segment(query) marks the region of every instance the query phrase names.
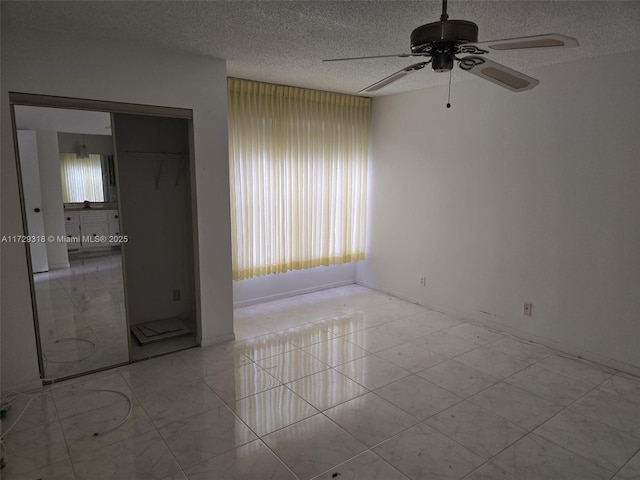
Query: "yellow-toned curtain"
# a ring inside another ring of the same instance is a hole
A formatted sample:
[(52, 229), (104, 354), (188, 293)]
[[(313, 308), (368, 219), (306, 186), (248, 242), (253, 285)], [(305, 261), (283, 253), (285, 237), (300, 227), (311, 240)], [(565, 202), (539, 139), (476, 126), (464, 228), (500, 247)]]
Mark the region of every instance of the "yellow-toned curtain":
[(87, 157), (83, 158), (78, 157), (75, 153), (62, 153), (60, 156), (60, 164), (62, 185), (63, 203), (80, 202), (87, 200), (91, 202), (104, 202), (104, 197), (102, 172), (100, 155), (91, 154)]
[(228, 80), (231, 205), (234, 280), (267, 274), (348, 262), (364, 259), (365, 241), (367, 170), (371, 100), (367, 98), (233, 79)]

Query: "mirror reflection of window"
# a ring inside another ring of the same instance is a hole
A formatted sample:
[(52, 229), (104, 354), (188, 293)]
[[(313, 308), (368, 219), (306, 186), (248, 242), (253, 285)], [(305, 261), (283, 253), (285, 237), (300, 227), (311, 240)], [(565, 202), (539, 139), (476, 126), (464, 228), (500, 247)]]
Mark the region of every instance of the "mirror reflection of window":
[(62, 183), (63, 203), (72, 203), (88, 201), (91, 202), (104, 202), (103, 178), (101, 156), (96, 154), (90, 154), (85, 157), (81, 157), (74, 153), (61, 153), (60, 157), (61, 177)]

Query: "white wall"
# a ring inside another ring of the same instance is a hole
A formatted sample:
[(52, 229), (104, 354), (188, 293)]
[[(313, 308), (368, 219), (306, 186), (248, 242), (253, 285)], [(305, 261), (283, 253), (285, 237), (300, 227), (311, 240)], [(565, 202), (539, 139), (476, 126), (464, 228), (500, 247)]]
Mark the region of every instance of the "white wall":
[[(202, 343), (208, 344), (233, 337), (228, 170), (226, 85), (226, 70), (224, 61), (212, 58), (143, 48), (136, 45), (120, 44), (116, 38), (96, 42), (88, 38), (43, 37), (40, 32), (30, 31), (28, 25), (12, 25), (3, 16), (1, 34), (1, 234), (21, 234), (22, 226), (8, 97), (9, 91), (193, 109), (195, 170), (197, 195), (198, 242), (201, 247), (196, 253), (201, 295)], [(3, 244), (1, 254), (1, 338), (2, 388), (29, 387), (38, 381), (38, 373), (26, 261), (24, 245)], [(82, 75), (78, 75), (78, 59), (92, 59), (83, 63)]]
[[(358, 268), (358, 282), (400, 294), (415, 301), (485, 323), (629, 370), (640, 367), (640, 82), (640, 51), (528, 71), (542, 83), (530, 92), (515, 94), (477, 78), (452, 85), (452, 108), (447, 111), (445, 86), (373, 99), (373, 109), (369, 236), (367, 258)], [(533, 302), (533, 317), (522, 316), (523, 302)], [(426, 288), (419, 286), (419, 276), (426, 275)]]
[[(48, 131), (38, 130), (36, 134), (38, 147), (38, 160), (39, 164), (45, 234), (48, 236), (65, 237), (66, 235), (62, 193), (62, 185), (60, 177), (60, 162), (58, 144), (58, 135), (56, 131)], [(65, 242), (47, 242), (46, 246), (49, 266), (50, 270), (69, 267), (68, 248)]]
[(241, 307), (321, 290), (355, 283), (356, 277), (356, 262), (352, 263), (317, 267), (312, 269), (293, 271), (277, 274), (266, 275), (233, 282), (234, 307)]
[[(120, 218), (122, 233), (129, 237), (129, 241), (122, 246), (125, 264), (125, 277), (127, 288), (127, 308), (130, 325), (172, 317), (188, 318), (196, 327), (195, 310), (194, 274), (192, 225), (190, 221), (191, 205), (191, 178), (189, 170), (189, 151), (188, 120), (181, 119), (122, 114), (115, 114), (114, 119), (114, 129), (117, 143), (119, 198), (121, 213)], [(146, 155), (130, 156), (126, 152), (166, 152), (183, 153), (183, 155), (159, 160), (162, 156)], [(173, 297), (174, 290), (180, 290), (180, 299), (176, 301)]]

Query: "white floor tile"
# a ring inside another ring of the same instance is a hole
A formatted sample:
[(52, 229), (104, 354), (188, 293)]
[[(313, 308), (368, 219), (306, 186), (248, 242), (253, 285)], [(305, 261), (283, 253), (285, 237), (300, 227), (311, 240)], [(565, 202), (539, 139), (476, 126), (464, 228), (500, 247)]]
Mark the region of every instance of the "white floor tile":
[(323, 413), (352, 435), (369, 447), (374, 446), (417, 423), (419, 420), (373, 393), (368, 393), (326, 411)]
[(600, 389), (619, 396), (636, 403), (640, 404), (640, 378), (618, 373), (618, 374), (611, 377), (602, 384), (600, 385)]
[(413, 375), (374, 390), (378, 395), (417, 418), (423, 420), (442, 411), (463, 400), (462, 398), (416, 375)]
[(129, 415), (129, 402), (121, 401), (105, 407), (70, 417), (61, 421), (67, 445), (72, 458), (76, 454), (92, 450), (97, 450), (113, 443), (122, 441), (153, 430), (154, 426), (140, 405), (134, 401)]
[(419, 372), (417, 375), (450, 391), (464, 397), (474, 394), (498, 382), (497, 378), (482, 372), (460, 362), (453, 360), (449, 360)]
[(286, 385), (293, 391), (317, 409), (323, 411), (365, 394), (369, 390), (333, 369), (328, 369), (292, 382)]
[(10, 480), (31, 480), (35, 479), (58, 480), (77, 480), (70, 460), (66, 460), (61, 462), (38, 469), (25, 474), (13, 476), (13, 475), (6, 476), (3, 470), (3, 478)]
[(539, 480), (546, 479), (569, 480), (603, 480), (610, 479), (613, 473), (549, 441), (534, 434), (530, 434), (502, 452), (491, 462), (520, 480)]
[(482, 391), (469, 398), (472, 402), (508, 420), (529, 430), (535, 428), (563, 409), (563, 407), (543, 398), (521, 389), (505, 382), (501, 382)]
[(569, 405), (591, 390), (591, 386), (582, 382), (534, 365), (506, 379), (507, 382), (531, 393), (547, 399), (554, 403), (560, 404), (565, 406)]
[(281, 382), (254, 363), (250, 363), (233, 369), (223, 371), (218, 374), (203, 378), (205, 382), (225, 403), (232, 404), (239, 400), (258, 393), (280, 386)]
[(268, 435), (262, 439), (270, 447), (300, 479), (305, 480), (312, 478), (366, 450), (366, 446), (354, 438), (322, 414), (318, 414)]
[(275, 333), (270, 334), (245, 340), (237, 341), (235, 345), (239, 352), (243, 354), (253, 361), (257, 361), (300, 348), (289, 339)]
[(476, 405), (467, 400), (455, 405), (436, 415), (427, 419), (425, 423), (456, 441), (471, 451), (487, 460), (521, 438), (526, 434), (527, 430), (512, 423), (495, 414)]
[(4, 439), (5, 445), (4, 459), (7, 466), (2, 470), (2, 477), (7, 478), (31, 472), (67, 460), (69, 456), (63, 432), (59, 422), (55, 421), (46, 424), (14, 432), (9, 432)]
[(528, 363), (521, 361), (510, 355), (483, 347), (481, 347), (456, 357), (456, 361), (460, 362), (497, 378), (506, 378), (528, 367)]
[(518, 480), (511, 475), (495, 466), (490, 463), (486, 463), (480, 467), (464, 478), (464, 480)]
[(411, 479), (450, 480), (457, 480), (473, 470), (484, 462), (483, 458), (473, 453), (425, 424), (421, 423), (403, 432), (378, 446), (372, 450), (378, 454)]
[(595, 390), (574, 403), (570, 408), (588, 417), (606, 424), (640, 439), (640, 405), (622, 398), (599, 390)]
[(408, 478), (392, 466), (370, 450), (367, 451), (353, 458), (342, 464), (336, 466), (325, 473), (315, 478), (314, 480), (333, 480), (340, 478), (354, 480), (408, 480)]
[(171, 423), (159, 429), (160, 433), (171, 451), (181, 466), (185, 469), (257, 439), (256, 435), (225, 405), (211, 410)]
[(160, 427), (174, 421), (189, 417), (223, 405), (223, 401), (200, 379), (194, 382), (169, 388), (142, 395), (137, 398), (148, 416), (156, 427)]
[(354, 381), (372, 390), (383, 386), (410, 375), (410, 372), (387, 361), (374, 355), (369, 355), (339, 366), (334, 368)]
[(181, 360), (199, 376), (204, 377), (214, 375), (224, 371), (229, 370), (251, 363), (251, 359), (241, 352), (234, 342), (228, 342), (223, 344), (211, 346), (203, 348), (193, 348), (176, 353), (175, 356)]
[(462, 323), (446, 330), (447, 333), (482, 344), (483, 345), (504, 338), (504, 335), (479, 325), (467, 323)]
[(318, 411), (300, 397), (284, 386), (280, 386), (243, 399), (230, 406), (235, 412), (257, 435), (262, 436), (319, 413)]
[(287, 383), (319, 372), (328, 368), (328, 366), (313, 356), (301, 350), (294, 350), (279, 355), (273, 356), (257, 362), (259, 366), (282, 383)]
[[(235, 313), (237, 340), (206, 348), (194, 348), (47, 386), (4, 439), (6, 468), (1, 473), (6, 480), (44, 478), (55, 480), (115, 479), (174, 480), (226, 479), (495, 480), (640, 480), (640, 379), (556, 352), (356, 285), (352, 285), (237, 309)], [(90, 338), (97, 346), (85, 361), (51, 364), (47, 373), (68, 374), (127, 357), (126, 344), (118, 344), (118, 333), (124, 324), (122, 281), (108, 258), (99, 262), (82, 262), (72, 267), (73, 278), (54, 271), (37, 278), (42, 331), (52, 361), (60, 355), (83, 357), (88, 345), (55, 341), (67, 337)], [(3, 424), (4, 431), (26, 404), (28, 397), (18, 397)], [(128, 399), (132, 399), (133, 413), (118, 429), (106, 432), (128, 415)]]
[(512, 337), (506, 337), (486, 345), (487, 348), (505, 354), (510, 355), (518, 360), (532, 364), (553, 355), (554, 351), (546, 347)]
[(539, 362), (538, 366), (580, 381), (591, 386), (595, 386), (603, 382), (612, 376), (615, 372), (609, 368), (598, 366), (593, 363), (587, 361), (558, 354), (555, 354)]
[(190, 480), (232, 480), (243, 479), (286, 480), (296, 480), (297, 478), (286, 466), (263, 442), (256, 440), (254, 441), (189, 468), (185, 472)]
[(482, 346), (482, 342), (473, 339), (460, 337), (452, 334), (447, 329), (427, 335), (413, 341), (416, 344), (448, 358), (453, 358), (459, 355)]
[(171, 354), (132, 364), (120, 368), (119, 371), (130, 387), (134, 394), (144, 395), (156, 391), (175, 386), (183, 385), (199, 379), (200, 377), (195, 371), (190, 368), (177, 356)]
[(333, 338), (333, 339), (314, 344), (303, 348), (304, 351), (314, 356), (327, 365), (334, 367), (365, 356), (369, 354), (366, 350), (341, 338)]
[(156, 431), (151, 431), (144, 434), (122, 441), (104, 446), (98, 450), (87, 451), (73, 456), (73, 465), (78, 480), (107, 480), (163, 478), (180, 472), (180, 468), (165, 444)]
[(535, 433), (571, 451), (591, 460), (606, 469), (617, 472), (640, 448), (640, 439), (634, 438), (608, 425), (591, 419), (571, 410), (567, 409), (557, 415), (537, 429)]
[(377, 356), (389, 361), (413, 373), (415, 373), (447, 360), (447, 358), (420, 346), (414, 343), (405, 343), (398, 346), (394, 347), (378, 352)]
[(638, 452), (618, 473), (614, 480), (640, 480), (640, 452)]

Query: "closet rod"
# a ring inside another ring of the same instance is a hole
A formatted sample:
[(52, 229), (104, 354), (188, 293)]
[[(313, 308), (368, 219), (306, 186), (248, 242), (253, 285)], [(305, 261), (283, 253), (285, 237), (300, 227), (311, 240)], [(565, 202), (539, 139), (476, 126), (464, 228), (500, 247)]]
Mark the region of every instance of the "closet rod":
[(122, 153), (123, 158), (131, 160), (136, 158), (142, 160), (166, 160), (183, 161), (189, 158), (187, 153), (175, 153), (153, 152), (130, 152), (126, 151)]

